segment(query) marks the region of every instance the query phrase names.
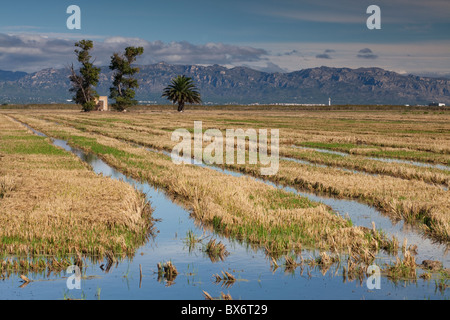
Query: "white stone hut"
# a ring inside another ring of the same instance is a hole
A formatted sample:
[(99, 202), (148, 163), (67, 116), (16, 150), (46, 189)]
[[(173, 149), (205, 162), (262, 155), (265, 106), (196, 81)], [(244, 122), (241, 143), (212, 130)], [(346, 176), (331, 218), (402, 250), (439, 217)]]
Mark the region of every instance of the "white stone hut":
[(95, 102), (97, 107), (97, 111), (108, 111), (109, 109), (108, 101), (108, 97), (106, 96), (100, 96), (100, 97), (95, 99)]

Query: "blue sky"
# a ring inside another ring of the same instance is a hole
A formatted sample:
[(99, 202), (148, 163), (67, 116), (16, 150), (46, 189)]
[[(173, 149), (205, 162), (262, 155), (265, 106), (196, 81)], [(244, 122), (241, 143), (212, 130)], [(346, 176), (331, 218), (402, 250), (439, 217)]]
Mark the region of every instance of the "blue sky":
[[(84, 38), (95, 40), (97, 61), (106, 64), (111, 53), (127, 45), (142, 45), (147, 49), (142, 63), (153, 63), (161, 61), (186, 64), (211, 64), (216, 63), (228, 66), (244, 65), (268, 71), (291, 71), (324, 65), (338, 67), (364, 67), (375, 66), (405, 73), (450, 73), (450, 0), (420, 0), (321, 0), (289, 0), (267, 1), (246, 0), (236, 1), (197, 0), (147, 1), (140, 0), (118, 1), (87, 1), (83, 0), (59, 1), (17, 1), (2, 2), (0, 14), (0, 69), (33, 71), (52, 66), (59, 67), (73, 61), (73, 41)], [(366, 10), (371, 3), (381, 7), (381, 30), (369, 30), (366, 26), (367, 15)], [(67, 15), (66, 10), (69, 5), (78, 5), (81, 9), (81, 30), (68, 30), (66, 26)]]

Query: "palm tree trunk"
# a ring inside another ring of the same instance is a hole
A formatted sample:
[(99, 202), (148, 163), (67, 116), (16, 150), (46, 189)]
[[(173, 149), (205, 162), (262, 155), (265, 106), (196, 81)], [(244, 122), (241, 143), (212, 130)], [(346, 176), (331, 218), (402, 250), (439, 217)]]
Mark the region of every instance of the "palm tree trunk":
[(178, 108), (178, 112), (183, 112), (185, 105), (185, 103), (184, 102), (180, 102)]

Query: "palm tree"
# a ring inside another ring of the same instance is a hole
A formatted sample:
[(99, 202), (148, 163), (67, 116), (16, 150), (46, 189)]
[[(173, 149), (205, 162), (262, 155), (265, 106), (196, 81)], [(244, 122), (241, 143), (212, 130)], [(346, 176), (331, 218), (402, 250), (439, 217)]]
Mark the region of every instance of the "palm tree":
[(183, 112), (185, 103), (200, 103), (202, 102), (200, 94), (197, 89), (192, 79), (187, 77), (183, 75), (184, 76), (179, 76), (173, 79), (172, 80), (170, 85), (164, 89), (162, 97), (167, 97), (167, 99), (173, 102), (178, 104), (178, 112)]

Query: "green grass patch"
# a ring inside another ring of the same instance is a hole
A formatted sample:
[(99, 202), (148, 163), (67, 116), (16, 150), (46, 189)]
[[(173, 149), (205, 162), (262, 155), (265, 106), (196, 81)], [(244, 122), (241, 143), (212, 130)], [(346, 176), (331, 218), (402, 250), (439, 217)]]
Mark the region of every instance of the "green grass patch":
[(10, 135), (9, 139), (0, 139), (0, 150), (5, 153), (10, 154), (25, 154), (32, 155), (30, 154), (49, 155), (66, 155), (65, 151), (58, 148), (52, 145), (47, 142), (46, 138), (37, 136), (33, 136), (24, 136), (24, 138), (14, 139)]
[[(375, 157), (388, 158), (394, 158), (411, 160), (415, 160), (421, 162), (439, 161), (442, 155), (437, 155), (433, 153), (422, 151), (393, 150), (385, 151), (381, 150), (379, 151), (373, 151), (366, 153), (366, 155)], [(450, 160), (447, 161), (450, 162)]]
[(130, 120), (125, 119), (111, 118), (95, 118), (97, 119), (92, 119), (92, 120), (104, 122), (109, 123), (114, 123), (118, 122), (119, 123), (132, 124), (132, 121)]
[(304, 147), (315, 148), (326, 149), (342, 151), (347, 151), (347, 152), (351, 149), (359, 147), (359, 145), (347, 143), (349, 144), (333, 143), (312, 142), (303, 142), (299, 144)]
[(90, 138), (79, 136), (67, 136), (68, 140), (78, 146), (88, 149), (92, 152), (96, 154), (103, 155), (110, 155), (119, 158), (124, 159), (135, 158), (139, 158), (139, 156), (123, 151), (113, 147), (108, 146), (98, 143), (95, 138)]
[(311, 201), (305, 197), (301, 197), (293, 193), (289, 193), (282, 190), (276, 190), (269, 192), (265, 195), (263, 203), (260, 203), (269, 209), (275, 210), (280, 208), (283, 209), (312, 208), (317, 207), (318, 204)]

